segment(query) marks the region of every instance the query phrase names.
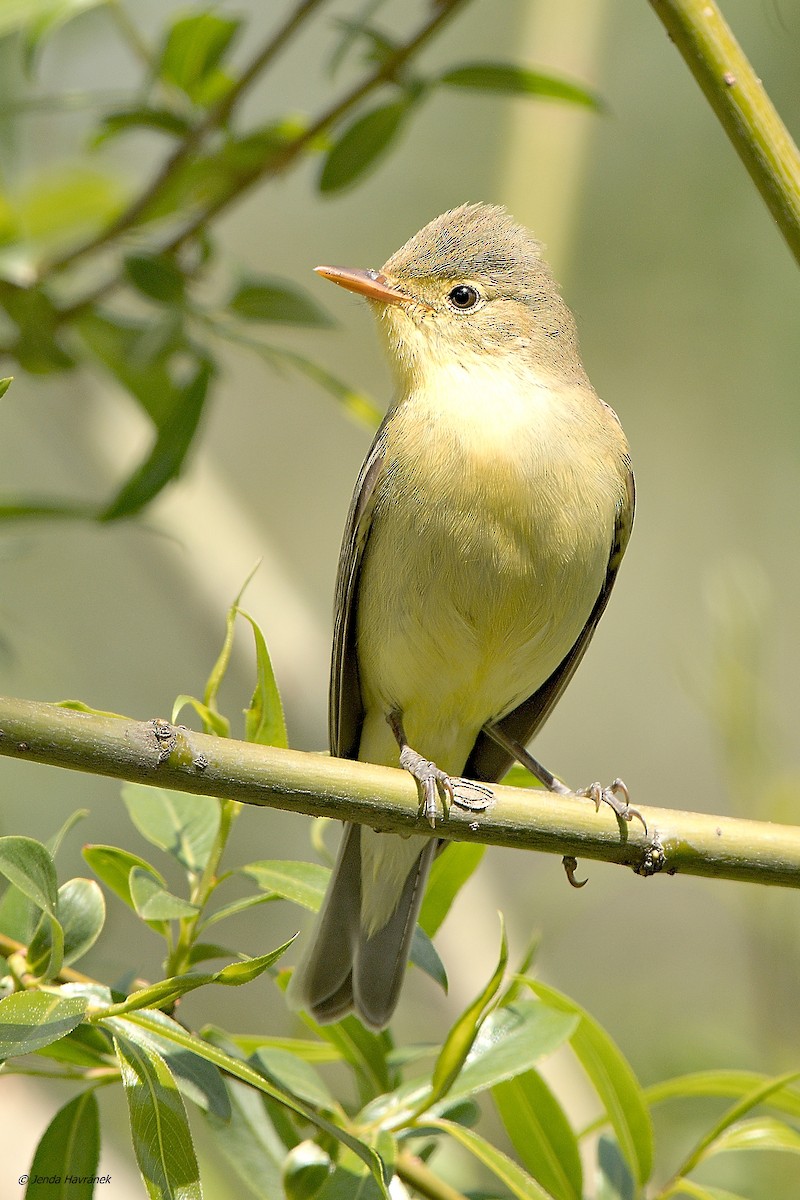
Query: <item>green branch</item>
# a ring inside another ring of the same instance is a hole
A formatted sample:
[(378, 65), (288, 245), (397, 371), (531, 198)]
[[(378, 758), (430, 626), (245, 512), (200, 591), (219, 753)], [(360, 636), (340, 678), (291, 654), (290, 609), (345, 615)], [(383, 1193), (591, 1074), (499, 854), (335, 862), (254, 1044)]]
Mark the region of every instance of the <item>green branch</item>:
[(796, 259), (800, 264), (800, 153), (749, 62), (713, 0), (649, 0), (704, 93), (771, 212)]
[(478, 813), (453, 807), (433, 832), (421, 818), (415, 785), (406, 773), (391, 768), (211, 737), (158, 720), (144, 722), (23, 700), (0, 698), (0, 755), (299, 813), (356, 821), (380, 830), (418, 833), (619, 863), (644, 874), (666, 871), (800, 888), (800, 828), (683, 811), (640, 807), (649, 832), (637, 822), (622, 826), (608, 810), (597, 811), (589, 800), (558, 796), (539, 790), (495, 785), (488, 810)]

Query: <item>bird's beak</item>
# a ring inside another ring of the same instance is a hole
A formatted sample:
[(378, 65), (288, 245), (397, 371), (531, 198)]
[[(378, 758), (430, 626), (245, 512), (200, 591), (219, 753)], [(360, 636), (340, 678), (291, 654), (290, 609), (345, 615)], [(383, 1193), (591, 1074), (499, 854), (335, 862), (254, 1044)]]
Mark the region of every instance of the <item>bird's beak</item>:
[(320, 275), (346, 289), (385, 304), (406, 305), (419, 302), (413, 297), (401, 291), (389, 282), (383, 274), (374, 270), (353, 269), (335, 266), (319, 266), (313, 269)]

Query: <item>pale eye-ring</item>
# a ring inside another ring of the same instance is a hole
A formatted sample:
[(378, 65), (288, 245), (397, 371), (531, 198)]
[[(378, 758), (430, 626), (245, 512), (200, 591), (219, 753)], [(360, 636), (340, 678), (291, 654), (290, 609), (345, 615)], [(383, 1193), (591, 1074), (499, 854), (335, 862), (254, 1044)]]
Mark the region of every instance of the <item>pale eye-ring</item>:
[(448, 301), (453, 308), (461, 312), (466, 312), (475, 308), (480, 301), (481, 297), (480, 294), (476, 288), (467, 284), (459, 284), (452, 288), (447, 297)]

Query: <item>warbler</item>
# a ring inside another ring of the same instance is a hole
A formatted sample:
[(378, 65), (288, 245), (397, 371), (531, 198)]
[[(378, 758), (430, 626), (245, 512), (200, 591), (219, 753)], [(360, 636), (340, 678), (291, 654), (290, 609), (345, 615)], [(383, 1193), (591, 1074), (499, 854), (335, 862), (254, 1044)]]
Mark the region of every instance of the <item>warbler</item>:
[[(407, 768), (418, 781), (425, 814), (432, 821), (441, 798), (481, 806), (481, 789), (463, 780), (496, 782), (518, 758), (552, 791), (571, 791), (524, 750), (570, 682), (605, 608), (632, 528), (634, 487), (628, 444), (616, 414), (593, 390), (581, 361), (575, 326), (536, 240), (501, 207), (466, 203), (434, 219), (392, 256), (379, 271), (317, 266), (320, 275), (367, 298), (376, 316), (397, 381), (397, 397), (380, 426), (357, 481), (339, 559), (330, 691), (330, 749), (336, 756)], [(291, 981), (290, 1001), (326, 1023), (354, 1011), (370, 1029), (385, 1028), (397, 1003), (427, 877), (439, 842), (429, 835), (398, 836), (347, 823), (327, 893), (307, 950)], [(582, 791), (630, 820), (627, 788), (617, 779), (608, 789), (596, 784)]]

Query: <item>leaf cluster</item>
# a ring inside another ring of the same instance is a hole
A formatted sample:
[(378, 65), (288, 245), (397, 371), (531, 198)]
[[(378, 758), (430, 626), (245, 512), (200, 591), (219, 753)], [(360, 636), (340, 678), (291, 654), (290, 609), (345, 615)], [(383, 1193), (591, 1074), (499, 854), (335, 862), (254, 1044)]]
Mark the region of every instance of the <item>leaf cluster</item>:
[[(15, 97), (5, 113), (9, 139), (23, 140), (32, 115), (47, 113), (52, 121), (80, 107), (89, 117), (85, 144), (66, 145), (62, 163), (44, 163), (32, 180), (15, 179), (12, 157), (0, 169), (0, 356), (13, 372), (63, 375), (81, 369), (112, 380), (151, 428), (150, 445), (141, 459), (104, 499), (90, 501), (35, 494), (0, 498), (0, 519), (71, 517), (109, 522), (138, 515), (182, 471), (219, 381), (221, 348), (227, 343), (253, 352), (273, 370), (299, 372), (328, 393), (353, 417), (375, 424), (379, 415), (371, 399), (280, 338), (282, 330), (325, 330), (333, 321), (309, 295), (285, 278), (226, 261), (215, 236), (219, 218), (249, 192), (269, 185), (311, 161), (319, 194), (332, 196), (362, 181), (395, 148), (424, 104), (446, 89), (555, 99), (597, 109), (600, 102), (589, 91), (567, 80), (521, 65), (486, 62), (459, 64), (432, 76), (419, 69), (418, 54), (468, 0), (441, 0), (410, 31), (376, 24), (377, 4), (346, 19), (329, 18), (324, 0), (287, 3), (264, 44), (256, 49), (244, 19), (199, 5), (169, 17), (150, 44), (113, 0), (39, 0), (7, 5), (0, 16), (0, 38), (7, 61), (20, 63)], [(124, 92), (48, 95), (39, 84), (49, 42), (79, 16), (95, 38), (113, 39), (134, 61), (134, 76)], [(286, 47), (318, 18), (329, 35), (328, 62), (331, 95), (318, 111), (301, 114), (281, 109), (280, 88), (265, 89), (273, 110), (255, 124), (244, 113), (244, 102), (266, 79)], [(150, 148), (150, 163), (133, 186), (123, 181), (111, 152), (133, 137)], [(335, 76), (344, 63), (357, 81), (340, 88)], [(104, 10), (107, 20), (92, 22), (85, 10)]]

